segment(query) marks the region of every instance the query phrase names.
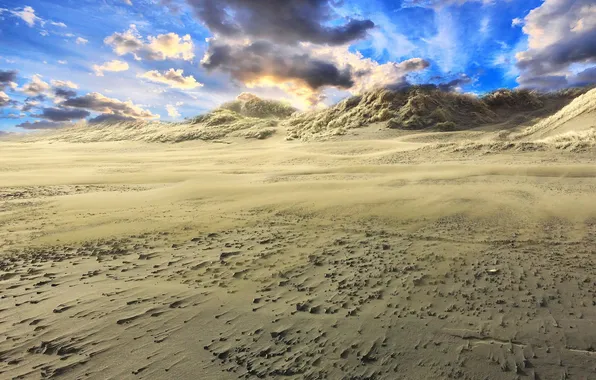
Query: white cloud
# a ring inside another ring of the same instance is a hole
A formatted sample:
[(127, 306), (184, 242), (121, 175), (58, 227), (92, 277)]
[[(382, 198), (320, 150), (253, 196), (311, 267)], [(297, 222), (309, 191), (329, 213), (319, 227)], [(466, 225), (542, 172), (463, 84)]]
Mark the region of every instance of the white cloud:
[(130, 6), (131, 6), (133, 5), (131, 0), (122, 0), (124, 3)]
[(160, 35), (156, 37), (149, 37), (149, 49), (153, 51), (157, 56), (167, 58), (179, 58), (188, 61), (194, 59), (194, 46), (191, 38), (188, 34), (182, 37), (181, 37), (174, 33), (168, 33)]
[(161, 83), (166, 84), (173, 88), (184, 89), (191, 89), (204, 86), (198, 82), (193, 76), (189, 76), (185, 77), (182, 69), (175, 70), (170, 68), (169, 70), (163, 73), (163, 74), (156, 70), (149, 71), (143, 74), (140, 74), (139, 77), (147, 79), (153, 82)]
[(31, 27), (35, 26), (36, 22), (44, 23), (43, 22), (43, 20), (35, 15), (35, 12), (33, 8), (29, 6), (25, 6), (25, 7), (18, 11), (11, 11), (11, 12), (14, 16), (18, 17), (22, 20), (30, 27)]
[(6, 105), (10, 102), (10, 98), (5, 92), (1, 91), (0, 91), (0, 106), (4, 106)]
[(467, 2), (480, 2), (486, 5), (492, 4), (497, 0), (405, 0), (402, 5), (402, 7), (412, 7), (435, 8), (442, 8), (447, 6), (456, 5), (461, 5)]
[(40, 75), (37, 74), (32, 77), (31, 81), (23, 86), (21, 90), (26, 94), (32, 96), (36, 96), (44, 93), (50, 89), (50, 85), (42, 80)]
[(64, 60), (58, 60), (57, 62), (60, 64), (64, 65), (68, 63), (68, 61)]
[(424, 70), (429, 66), (428, 62), (420, 58), (414, 58), (399, 62), (389, 62), (381, 64), (370, 58), (366, 58), (359, 52), (351, 52), (348, 45), (334, 47), (324, 46), (312, 47), (311, 50), (313, 57), (323, 59), (335, 63), (340, 70), (350, 68), (354, 72), (366, 73), (363, 75), (354, 77), (354, 85), (347, 90), (353, 93), (361, 93), (375, 88), (405, 83), (406, 75), (411, 72)]
[(89, 41), (86, 39), (81, 37), (77, 37), (76, 42), (75, 40), (76, 44), (80, 45), (84, 45), (88, 43)]
[(490, 18), (485, 16), (485, 17), (482, 18), (480, 28), (479, 30), (481, 34), (486, 35), (490, 30)]
[(512, 21), (512, 27), (520, 26), (523, 25), (524, 21), (520, 18), (514, 18)]
[(428, 56), (438, 63), (443, 72), (448, 72), (463, 71), (462, 63), (467, 61), (467, 55), (458, 40), (457, 32), (458, 24), (453, 19), (451, 13), (445, 10), (437, 10), (434, 15), (437, 28), (437, 34), (431, 38), (424, 40), (427, 44), (427, 52)]
[[(33, 27), (37, 24), (39, 24), (43, 27), (48, 23), (53, 26), (62, 28), (66, 28), (67, 26), (65, 23), (42, 19), (35, 14), (35, 10), (30, 6), (26, 6), (22, 8), (17, 8), (14, 10), (8, 11), (11, 14), (25, 22), (29, 27)], [(41, 31), (42, 35), (47, 35), (48, 31)], [(2, 13), (2, 9), (0, 7), (0, 13)], [(6, 9), (3, 11), (7, 11)]]
[(173, 105), (169, 104), (165, 106), (168, 114), (171, 118), (179, 118), (181, 115), (178, 111), (176, 107)]
[(188, 61), (194, 59), (194, 45), (190, 35), (180, 36), (175, 33), (162, 34), (155, 37), (150, 35), (145, 42), (133, 23), (126, 32), (119, 33), (117, 32), (103, 40), (105, 44), (111, 46), (114, 52), (120, 56), (128, 54), (132, 54), (137, 60), (144, 59), (152, 60), (181, 59)]
[(51, 80), (50, 82), (53, 87), (69, 88), (74, 89), (78, 89), (79, 86), (76, 84), (70, 81), (55, 80)]
[(117, 60), (114, 60), (107, 62), (102, 65), (93, 65), (93, 69), (97, 77), (98, 76), (104, 76), (104, 71), (114, 72), (118, 72), (125, 71), (129, 69), (128, 63), (123, 61)]

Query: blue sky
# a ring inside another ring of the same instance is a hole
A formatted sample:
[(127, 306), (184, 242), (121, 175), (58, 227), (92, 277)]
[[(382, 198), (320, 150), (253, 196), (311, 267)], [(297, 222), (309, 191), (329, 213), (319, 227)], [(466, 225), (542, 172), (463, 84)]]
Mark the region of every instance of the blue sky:
[[(26, 0), (0, 0), (0, 80), (4, 76), (0, 94), (0, 130), (13, 131), (61, 126), (85, 118), (108, 117), (177, 120), (204, 112), (245, 92), (288, 101), (301, 108), (320, 107), (352, 94), (383, 85), (429, 83), (446, 85), (449, 90), (481, 94), (499, 88), (532, 87), (545, 90), (594, 82), (596, 67), (592, 36), (596, 30), (596, 7), (591, 0), (434, 0), (280, 1), (279, 10), (271, 8), (271, 2), (262, 0)], [(552, 62), (547, 57), (568, 51), (581, 52)]]

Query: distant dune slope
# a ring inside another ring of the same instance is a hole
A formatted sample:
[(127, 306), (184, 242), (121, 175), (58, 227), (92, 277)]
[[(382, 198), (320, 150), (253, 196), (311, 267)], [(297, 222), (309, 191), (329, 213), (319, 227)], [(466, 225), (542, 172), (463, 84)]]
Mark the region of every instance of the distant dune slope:
[(72, 142), (129, 141), (164, 142), (178, 142), (194, 140), (215, 140), (227, 137), (240, 137), (260, 139), (266, 138), (274, 134), (280, 120), (289, 116), (297, 110), (279, 101), (263, 100), (251, 94), (241, 94), (237, 100), (224, 104), (219, 108), (206, 114), (178, 123), (126, 120), (115, 122), (105, 122), (92, 124), (82, 123), (75, 126), (50, 132), (36, 134), (29, 136), (27, 140), (50, 140)]
[(558, 135), (569, 134), (569, 136), (579, 133), (579, 136), (590, 136), (590, 128), (596, 128), (596, 88), (582, 95), (579, 96), (555, 114), (540, 121), (534, 125), (511, 137), (518, 139), (528, 139), (533, 140), (554, 137)]

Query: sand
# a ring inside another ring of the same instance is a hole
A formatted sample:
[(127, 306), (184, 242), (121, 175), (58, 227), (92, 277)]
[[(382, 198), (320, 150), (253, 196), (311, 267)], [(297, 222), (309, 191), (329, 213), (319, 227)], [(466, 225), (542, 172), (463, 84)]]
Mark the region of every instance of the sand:
[(537, 150), (533, 151), (460, 151), (431, 149), (439, 137), (410, 141), (402, 137), (376, 139), (372, 133), (323, 142), (284, 141), (283, 136), (263, 141), (230, 140), (225, 144), (196, 141), (174, 144), (132, 142), (64, 143), (0, 141), (0, 378), (131, 379), (227, 379), (250, 378), (334, 379), (596, 379), (596, 169), (594, 151)]

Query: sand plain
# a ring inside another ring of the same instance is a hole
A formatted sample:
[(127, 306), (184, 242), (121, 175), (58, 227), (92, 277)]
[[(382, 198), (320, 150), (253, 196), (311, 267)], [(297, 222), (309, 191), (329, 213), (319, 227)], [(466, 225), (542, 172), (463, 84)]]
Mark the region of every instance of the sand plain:
[(67, 143), (0, 141), (0, 378), (131, 379), (229, 379), (246, 378), (339, 379), (596, 379), (596, 169), (594, 151), (572, 152), (561, 150), (522, 151), (446, 150), (432, 149), (433, 135), (413, 139), (354, 136), (323, 142), (286, 141), (279, 136), (265, 141), (228, 140), (226, 144), (193, 141), (177, 144), (130, 142)]

